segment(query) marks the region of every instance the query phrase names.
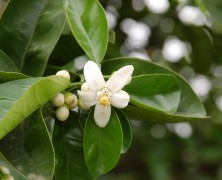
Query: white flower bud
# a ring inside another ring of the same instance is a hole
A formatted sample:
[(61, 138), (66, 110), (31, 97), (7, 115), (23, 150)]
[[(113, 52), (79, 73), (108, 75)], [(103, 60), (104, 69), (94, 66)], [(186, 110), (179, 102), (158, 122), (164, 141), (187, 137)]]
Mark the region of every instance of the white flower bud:
[(0, 172), (3, 174), (10, 174), (10, 173), (9, 169), (3, 166), (0, 166)]
[(78, 103), (78, 99), (76, 95), (71, 93), (66, 93), (65, 96), (65, 102), (68, 106), (69, 109), (73, 109), (77, 107)]
[(79, 98), (78, 105), (82, 110), (89, 110), (90, 108), (90, 106), (85, 105)]
[(64, 106), (60, 106), (62, 107), (57, 108), (56, 112), (56, 116), (58, 120), (63, 121), (67, 120), (69, 116), (69, 110), (67, 106), (65, 104)]
[(63, 76), (63, 77), (68, 79), (69, 81), (70, 79), (70, 75), (68, 71), (64, 70), (61, 70), (57, 72), (56, 75), (59, 76)]
[(69, 109), (73, 109), (76, 108), (78, 104), (78, 100), (77, 100), (72, 103), (68, 105)]
[(65, 101), (64, 96), (62, 93), (60, 93), (54, 97), (51, 101), (52, 103), (55, 107), (59, 107), (63, 106)]
[(70, 92), (68, 92), (64, 94), (65, 102), (67, 105), (71, 104), (76, 101), (77, 101), (77, 99), (76, 95)]
[(81, 91), (88, 92), (86, 91), (90, 91), (89, 87), (88, 87), (87, 83), (83, 83), (81, 87)]

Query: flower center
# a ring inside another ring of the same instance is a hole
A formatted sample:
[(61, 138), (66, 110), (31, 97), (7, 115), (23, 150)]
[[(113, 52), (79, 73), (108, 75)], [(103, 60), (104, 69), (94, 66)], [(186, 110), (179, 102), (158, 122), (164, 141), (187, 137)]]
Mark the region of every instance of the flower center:
[(107, 88), (103, 88), (103, 89), (97, 92), (97, 98), (100, 105), (105, 106), (109, 106), (110, 104), (110, 98), (112, 94), (111, 93)]

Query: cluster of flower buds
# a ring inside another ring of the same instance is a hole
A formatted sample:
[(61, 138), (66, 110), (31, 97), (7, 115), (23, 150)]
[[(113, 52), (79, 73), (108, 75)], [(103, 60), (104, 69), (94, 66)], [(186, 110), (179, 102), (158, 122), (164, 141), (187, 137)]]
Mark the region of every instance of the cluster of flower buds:
[(69, 110), (72, 109), (76, 108), (78, 103), (78, 100), (76, 95), (70, 92), (65, 92), (67, 93), (60, 93), (54, 97), (51, 101), (54, 107), (55, 106), (57, 108), (56, 111), (56, 116), (58, 120), (63, 121), (67, 120), (67, 119), (69, 116)]
[[(76, 108), (78, 104), (78, 100), (76, 95), (70, 92), (65, 92), (67, 93), (60, 93), (55, 96), (51, 101), (54, 107), (55, 105), (56, 109), (56, 116), (58, 120), (63, 121), (67, 120), (69, 116), (69, 110), (72, 109)], [(57, 76), (62, 76), (70, 80), (70, 76), (68, 72), (64, 70), (61, 70), (56, 73)]]
[(10, 174), (10, 173), (9, 169), (3, 166), (0, 166), (0, 179), (3, 180), (14, 180), (14, 179)]

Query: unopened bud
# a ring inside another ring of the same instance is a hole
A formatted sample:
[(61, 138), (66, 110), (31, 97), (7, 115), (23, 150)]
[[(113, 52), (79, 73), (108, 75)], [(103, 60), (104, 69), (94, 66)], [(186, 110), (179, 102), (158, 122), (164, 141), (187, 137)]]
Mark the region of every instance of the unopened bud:
[(83, 110), (89, 110), (90, 108), (90, 106), (85, 105), (79, 98), (78, 106)]
[(67, 105), (71, 104), (76, 101), (77, 101), (77, 99), (76, 95), (70, 92), (66, 92), (68, 93), (65, 93), (64, 98), (65, 98), (65, 102)]
[(60, 106), (62, 107), (57, 108), (56, 112), (56, 116), (58, 120), (63, 121), (67, 120), (69, 116), (69, 110), (67, 106), (65, 104), (64, 106)]
[(0, 172), (3, 174), (10, 174), (10, 173), (9, 169), (3, 166), (0, 166)]
[(56, 75), (58, 76), (62, 76), (68, 79), (69, 81), (70, 79), (70, 75), (68, 71), (64, 70), (61, 70), (57, 72)]
[(74, 94), (70, 92), (66, 92), (68, 93), (65, 93), (64, 98), (65, 96), (65, 102), (67, 106), (68, 104), (69, 109), (73, 109), (77, 107), (78, 101), (77, 96)]
[(54, 97), (51, 101), (54, 106), (56, 107), (60, 107), (64, 105), (65, 100), (64, 99), (64, 95), (61, 93), (60, 93)]
[(81, 91), (88, 92), (86, 91), (90, 91), (89, 87), (88, 87), (87, 83), (83, 83), (81, 87)]

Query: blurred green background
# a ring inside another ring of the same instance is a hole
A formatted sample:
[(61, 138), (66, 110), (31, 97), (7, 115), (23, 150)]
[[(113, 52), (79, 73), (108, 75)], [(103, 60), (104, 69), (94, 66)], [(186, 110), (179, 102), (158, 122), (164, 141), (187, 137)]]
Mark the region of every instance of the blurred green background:
[[(131, 0), (100, 0), (106, 12), (110, 30), (115, 32), (115, 43), (109, 43), (108, 49), (105, 59), (109, 59), (121, 56), (130, 56), (137, 57), (167, 66), (180, 74), (189, 81), (194, 90), (204, 104), (211, 119), (192, 123), (164, 124), (154, 124), (132, 121), (133, 138), (132, 145), (127, 153), (122, 156), (115, 169), (108, 174), (99, 179), (104, 180), (186, 180), (222, 180), (222, 68), (222, 0)], [(74, 59), (78, 62), (84, 61), (83, 52), (77, 44), (72, 36), (66, 34), (61, 37), (51, 56), (49, 63), (60, 65), (64, 65), (72, 59)], [(8, 0), (0, 0), (0, 16), (4, 7)], [(81, 62), (80, 67), (75, 67), (81, 70)], [(55, 62), (55, 58), (60, 60)]]
[(200, 0), (126, 0), (102, 0), (101, 2), (106, 11), (110, 29), (115, 31), (115, 44), (110, 43), (106, 55), (106, 59), (114, 58), (120, 56), (131, 56), (149, 60), (169, 67), (183, 76), (191, 85), (204, 104), (211, 120), (191, 123), (165, 124), (152, 124), (134, 121), (132, 119), (133, 137), (132, 145), (128, 153), (122, 156), (116, 168), (110, 173), (100, 179), (133, 180), (144, 180), (148, 179), (155, 180), (222, 180), (222, 68), (222, 0), (208, 0), (204, 1)]

